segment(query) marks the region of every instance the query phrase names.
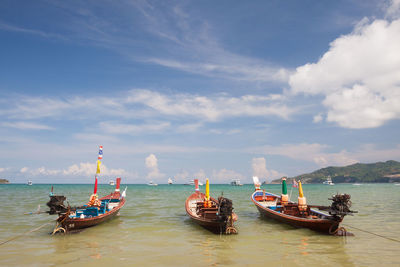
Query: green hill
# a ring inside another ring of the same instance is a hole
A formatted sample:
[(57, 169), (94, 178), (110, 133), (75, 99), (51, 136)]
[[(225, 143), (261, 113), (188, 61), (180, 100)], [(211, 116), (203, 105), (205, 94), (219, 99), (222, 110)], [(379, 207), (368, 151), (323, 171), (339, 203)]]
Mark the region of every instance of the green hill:
[[(301, 179), (302, 183), (323, 183), (329, 175), (334, 183), (381, 183), (400, 182), (400, 162), (389, 160), (390, 161), (367, 164), (358, 163), (343, 167), (328, 167), (320, 169), (311, 173), (301, 175), (288, 179), (290, 183), (293, 178), (297, 180)], [(280, 179), (272, 181), (276, 183), (280, 183)]]

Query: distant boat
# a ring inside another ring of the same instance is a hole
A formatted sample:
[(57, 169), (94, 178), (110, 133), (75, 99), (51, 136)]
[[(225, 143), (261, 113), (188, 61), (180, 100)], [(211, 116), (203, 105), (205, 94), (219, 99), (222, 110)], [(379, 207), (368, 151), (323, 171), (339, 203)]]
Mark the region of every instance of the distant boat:
[(230, 185), (235, 186), (243, 186), (243, 185), (240, 181), (239, 179), (235, 179), (231, 181)]
[(362, 185), (359, 183), (354, 183), (353, 185), (358, 186)]
[(323, 184), (328, 185), (335, 185), (332, 181), (330, 176), (328, 176), (326, 180), (326, 181), (323, 182)]
[(109, 185), (114, 186), (115, 184), (114, 180), (110, 180), (109, 183)]
[(33, 183), (30, 179), (27, 183), (27, 185), (32, 186), (33, 184)]
[[(189, 182), (184, 184), (185, 185), (195, 185), (195, 184), (194, 180), (190, 180)], [(203, 186), (203, 182), (202, 184), (199, 180), (198, 182), (199, 186)]]
[(168, 179), (168, 183), (169, 185), (173, 184), (173, 182), (171, 178)]
[(147, 184), (150, 186), (158, 186), (158, 184), (153, 182), (154, 181), (151, 181)]

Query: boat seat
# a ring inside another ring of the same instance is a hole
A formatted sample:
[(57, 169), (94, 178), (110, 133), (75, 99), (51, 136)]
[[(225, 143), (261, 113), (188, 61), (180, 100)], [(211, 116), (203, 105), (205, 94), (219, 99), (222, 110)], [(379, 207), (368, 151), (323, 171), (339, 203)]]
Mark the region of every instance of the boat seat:
[(204, 211), (204, 214), (215, 214), (218, 212), (215, 210), (208, 210)]
[(89, 207), (90, 208), (86, 208), (84, 211), (83, 209), (83, 214), (86, 216), (91, 216), (93, 217), (98, 216), (98, 212), (99, 212), (98, 208), (94, 207)]
[(215, 218), (216, 216), (216, 211), (205, 211), (203, 214), (204, 218)]
[(215, 207), (216, 208), (212, 207), (210, 208), (201, 208), (202, 211), (216, 211), (219, 209)]
[(106, 206), (107, 205), (103, 204), (100, 206), (99, 213), (105, 213), (106, 211)]

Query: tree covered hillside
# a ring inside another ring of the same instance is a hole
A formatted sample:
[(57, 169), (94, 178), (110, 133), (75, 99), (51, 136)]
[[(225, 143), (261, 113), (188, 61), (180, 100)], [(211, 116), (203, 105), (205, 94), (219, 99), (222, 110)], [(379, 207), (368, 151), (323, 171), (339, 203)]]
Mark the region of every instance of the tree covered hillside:
[[(400, 162), (390, 160), (390, 161), (367, 164), (359, 163), (343, 167), (328, 167), (320, 169), (311, 173), (299, 175), (295, 177), (291, 177), (306, 183), (322, 183), (329, 175), (334, 183), (377, 183), (400, 182)], [(280, 178), (272, 182), (280, 182)]]

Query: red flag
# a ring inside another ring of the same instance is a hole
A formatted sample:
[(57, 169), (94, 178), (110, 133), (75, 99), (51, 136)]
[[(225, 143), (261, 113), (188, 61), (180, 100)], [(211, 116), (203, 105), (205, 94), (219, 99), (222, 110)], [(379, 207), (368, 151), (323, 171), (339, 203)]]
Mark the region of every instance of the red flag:
[(98, 180), (96, 176), (95, 178), (95, 183), (94, 190), (94, 194), (97, 194), (97, 188)]
[(292, 187), (298, 188), (298, 184), (296, 180), (294, 179), (293, 178), (293, 183)]
[(120, 191), (120, 186), (121, 178), (119, 177), (117, 178), (116, 179), (116, 186), (115, 191), (118, 192)]

